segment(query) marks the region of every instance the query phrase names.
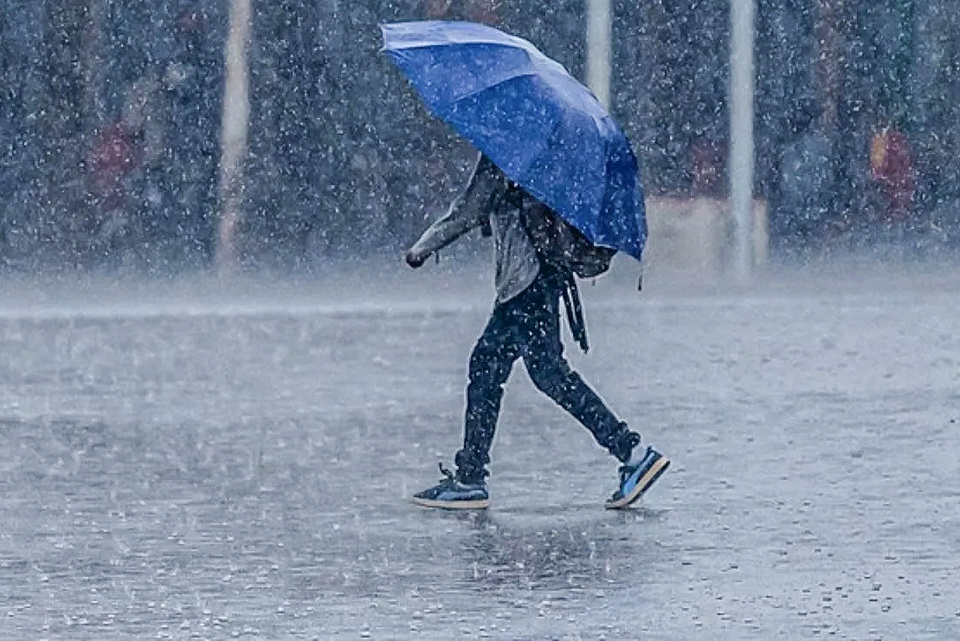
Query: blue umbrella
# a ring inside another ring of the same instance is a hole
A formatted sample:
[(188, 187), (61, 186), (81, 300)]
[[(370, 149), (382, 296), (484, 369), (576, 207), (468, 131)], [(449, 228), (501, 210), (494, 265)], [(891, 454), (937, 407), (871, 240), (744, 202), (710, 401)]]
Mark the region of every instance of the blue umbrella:
[(530, 42), (482, 24), (448, 21), (421, 21), (383, 25), (384, 51), (399, 66), (429, 108), (499, 166), (505, 174), (579, 230), (594, 244), (622, 251), (640, 260), (647, 232), (637, 161), (627, 138), (590, 91), (571, 76), (562, 65), (542, 54)]

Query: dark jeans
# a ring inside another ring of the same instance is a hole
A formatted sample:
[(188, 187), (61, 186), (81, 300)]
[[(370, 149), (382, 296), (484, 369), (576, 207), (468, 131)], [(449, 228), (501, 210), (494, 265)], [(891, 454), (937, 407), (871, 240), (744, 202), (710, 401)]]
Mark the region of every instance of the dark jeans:
[(484, 468), (490, 461), (489, 453), (495, 431), (505, 384), (517, 359), (522, 358), (531, 379), (537, 388), (548, 396), (586, 427), (600, 444), (621, 461), (629, 459), (631, 451), (640, 441), (640, 435), (628, 430), (605, 405), (600, 398), (569, 365), (564, 357), (560, 331), (559, 302), (563, 285), (562, 280), (554, 271), (542, 270), (536, 279), (524, 292), (503, 304), (495, 306), (488, 324), (474, 347), (470, 360), (463, 449), (456, 454), (457, 479), (465, 483), (480, 483), (489, 472)]

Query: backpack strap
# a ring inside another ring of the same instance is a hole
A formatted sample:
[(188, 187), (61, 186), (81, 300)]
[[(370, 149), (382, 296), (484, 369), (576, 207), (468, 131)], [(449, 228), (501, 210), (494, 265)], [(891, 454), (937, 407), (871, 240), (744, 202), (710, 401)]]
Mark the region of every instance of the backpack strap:
[(575, 277), (570, 271), (561, 272), (561, 276), (564, 280), (562, 291), (562, 296), (569, 325), (574, 338), (584, 353), (588, 353), (589, 347), (581, 301)]

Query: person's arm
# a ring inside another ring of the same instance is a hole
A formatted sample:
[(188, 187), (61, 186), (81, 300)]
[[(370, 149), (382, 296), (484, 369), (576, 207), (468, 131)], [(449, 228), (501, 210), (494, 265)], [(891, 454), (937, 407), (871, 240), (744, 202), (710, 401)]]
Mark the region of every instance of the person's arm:
[(462, 194), (451, 205), (447, 214), (432, 224), (406, 253), (406, 262), (412, 267), (419, 267), (435, 252), (450, 244), (467, 232), (484, 224), (488, 216), (487, 205), (493, 191), (497, 186), (499, 178), (496, 166), (482, 154), (478, 160), (470, 179)]

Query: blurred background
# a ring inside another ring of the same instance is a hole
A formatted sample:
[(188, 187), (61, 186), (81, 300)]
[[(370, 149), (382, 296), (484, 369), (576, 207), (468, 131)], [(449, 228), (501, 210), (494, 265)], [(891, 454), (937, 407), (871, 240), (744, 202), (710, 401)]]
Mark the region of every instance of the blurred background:
[[(227, 44), (239, 1), (1, 0), (0, 21), (0, 270), (12, 273), (72, 269), (174, 272), (204, 268), (220, 258), (243, 269), (309, 270), (344, 258), (392, 255), (414, 239), (455, 193), (473, 151), (426, 112), (397, 70), (380, 53), (379, 22), (425, 18), (466, 19), (493, 24), (527, 38), (583, 79), (587, 68), (588, 4), (583, 0), (558, 0), (548, 3), (503, 0), (253, 1), (245, 21), (246, 116), (235, 190), (223, 164)], [(913, 252), (955, 252), (960, 239), (960, 19), (951, 0), (757, 0), (755, 27), (755, 197), (764, 211), (764, 252), (777, 259), (898, 246)], [(613, 0), (610, 11), (610, 106), (639, 153), (648, 199), (681, 204), (703, 199), (723, 203), (728, 194), (730, 38), (730, 0)], [(652, 216), (669, 217), (674, 209), (652, 206)]]

